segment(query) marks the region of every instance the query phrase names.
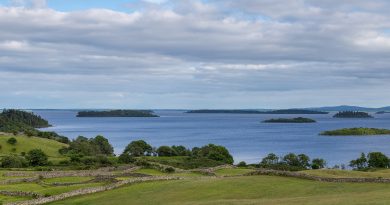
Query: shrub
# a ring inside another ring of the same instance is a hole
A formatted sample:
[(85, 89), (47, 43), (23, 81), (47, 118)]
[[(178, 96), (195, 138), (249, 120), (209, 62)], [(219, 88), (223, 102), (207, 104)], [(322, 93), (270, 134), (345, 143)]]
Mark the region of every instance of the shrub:
[(15, 145), (17, 142), (16, 138), (12, 137), (8, 139), (7, 142), (8, 144)]
[(41, 166), (48, 165), (48, 156), (40, 149), (33, 149), (27, 153), (26, 158), (30, 166)]
[(22, 157), (17, 156), (13, 155), (9, 155), (11, 156), (6, 156), (1, 159), (1, 167), (6, 168), (22, 168), (27, 166), (27, 164), (26, 160)]
[(11, 151), (12, 152), (16, 152), (17, 149), (16, 148), (12, 148)]
[(26, 152), (21, 152), (21, 156), (25, 156), (26, 154)]
[(164, 172), (168, 173), (172, 173), (176, 171), (175, 170), (173, 167), (168, 167), (164, 169)]
[(135, 162), (135, 158), (129, 155), (129, 154), (124, 153), (122, 154), (118, 157), (119, 164), (120, 163), (126, 164), (133, 163)]

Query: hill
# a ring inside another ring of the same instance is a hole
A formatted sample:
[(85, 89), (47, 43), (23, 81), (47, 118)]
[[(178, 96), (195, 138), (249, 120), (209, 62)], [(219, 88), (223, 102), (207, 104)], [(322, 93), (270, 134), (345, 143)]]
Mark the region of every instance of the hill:
[(335, 111), (358, 111), (371, 112), (386, 111), (390, 111), (390, 106), (383, 107), (377, 108), (364, 107), (356, 106), (343, 105), (339, 106), (332, 106), (322, 107), (306, 108), (304, 109), (308, 109), (317, 110), (330, 112)]
[(153, 111), (149, 110), (109, 110), (107, 111), (82, 111), (78, 112), (77, 117), (159, 117), (159, 116), (154, 114)]
[[(23, 152), (27, 153), (29, 151), (33, 149), (40, 149), (42, 150), (50, 157), (56, 158), (61, 156), (58, 151), (60, 149), (69, 145), (62, 143), (61, 143), (57, 141), (43, 138), (35, 137), (30, 137), (19, 135), (20, 136), (15, 136), (7, 134), (0, 134), (0, 147), (1, 145), (0, 154), (2, 156), (12, 154), (16, 154), (20, 155)], [(17, 142), (15, 145), (12, 145), (8, 143), (7, 144), (7, 140), (12, 137), (16, 138)], [(13, 149), (17, 149), (14, 152)]]

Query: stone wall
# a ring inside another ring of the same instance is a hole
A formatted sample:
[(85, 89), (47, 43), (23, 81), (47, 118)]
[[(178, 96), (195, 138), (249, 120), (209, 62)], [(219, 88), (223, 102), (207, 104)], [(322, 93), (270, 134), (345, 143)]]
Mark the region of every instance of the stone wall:
[(36, 205), (43, 204), (56, 201), (63, 200), (67, 198), (77, 196), (90, 194), (115, 189), (125, 185), (143, 182), (150, 181), (176, 180), (180, 179), (182, 178), (177, 177), (161, 176), (157, 176), (159, 177), (140, 178), (136, 178), (120, 181), (116, 183), (108, 185), (102, 186), (97, 187), (85, 188), (64, 193), (57, 195), (47, 197), (43, 197), (36, 199), (26, 201), (16, 202), (6, 203), (6, 205)]
[(329, 182), (338, 182), (343, 183), (341, 182), (362, 183), (390, 183), (390, 179), (388, 178), (337, 178), (323, 177), (310, 175), (305, 173), (284, 171), (272, 170), (261, 169), (256, 171), (255, 171), (248, 174), (246, 175), (269, 175), (276, 176), (293, 177), (303, 179), (318, 181)]
[(27, 197), (38, 198), (43, 197), (43, 195), (33, 192), (16, 191), (8, 191), (0, 190), (0, 194), (3, 195), (8, 196), (12, 196)]

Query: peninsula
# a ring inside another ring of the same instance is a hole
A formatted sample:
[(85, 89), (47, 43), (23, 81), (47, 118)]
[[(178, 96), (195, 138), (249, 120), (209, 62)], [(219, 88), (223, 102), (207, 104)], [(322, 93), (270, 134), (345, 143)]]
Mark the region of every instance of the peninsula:
[(107, 111), (82, 111), (78, 112), (77, 117), (159, 117), (159, 116), (154, 114), (154, 112), (150, 110), (109, 110)]

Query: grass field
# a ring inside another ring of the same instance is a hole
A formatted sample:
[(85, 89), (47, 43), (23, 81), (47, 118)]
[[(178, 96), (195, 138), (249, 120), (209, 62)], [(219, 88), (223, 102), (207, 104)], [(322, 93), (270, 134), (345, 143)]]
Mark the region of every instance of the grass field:
[(339, 170), (333, 169), (324, 169), (322, 170), (309, 170), (301, 171), (301, 172), (316, 176), (324, 177), (339, 178), (386, 178), (390, 178), (390, 169), (386, 169), (373, 171), (369, 171), (365, 172), (361, 171)]
[[(49, 157), (54, 158), (59, 158), (63, 157), (59, 154), (58, 150), (63, 147), (68, 145), (53, 140), (42, 138), (34, 137), (20, 136), (4, 135), (0, 135), (0, 143), (1, 147), (0, 152), (0, 156), (2, 155), (15, 154), (19, 154), (19, 156), (22, 152), (26, 153), (32, 149), (42, 149)], [(12, 137), (15, 137), (18, 142), (14, 145), (7, 143), (7, 140)], [(15, 147), (16, 151), (12, 151)]]
[(186, 204), (190, 205), (229, 204), (235, 205), (242, 204), (275, 204), (291, 205), (314, 204), (322, 205), (329, 204), (335, 205), (376, 204), (390, 204), (390, 184), (380, 184), (368, 183), (362, 184), (354, 183), (329, 183), (270, 176), (252, 176), (250, 177), (206, 178), (175, 181), (157, 182), (141, 183), (110, 191), (74, 198), (68, 200), (52, 203), (52, 205), (68, 204), (77, 205), (93, 204), (98, 205), (123, 204), (136, 204), (149, 205), (170, 204), (177, 205)]

